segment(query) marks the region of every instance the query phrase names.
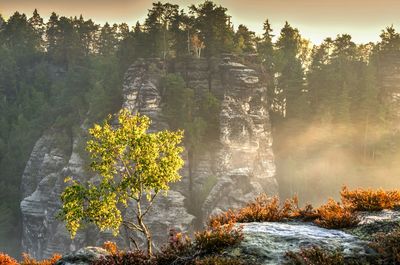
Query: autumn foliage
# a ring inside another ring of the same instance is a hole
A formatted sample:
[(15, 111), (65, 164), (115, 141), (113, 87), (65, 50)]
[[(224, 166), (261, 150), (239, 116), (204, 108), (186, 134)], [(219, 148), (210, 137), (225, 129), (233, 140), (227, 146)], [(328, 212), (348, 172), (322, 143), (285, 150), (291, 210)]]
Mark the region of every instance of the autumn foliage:
[(27, 254), (23, 252), (23, 259), (21, 263), (18, 263), (16, 260), (5, 254), (0, 252), (0, 265), (52, 265), (56, 263), (61, 257), (61, 255), (59, 254), (54, 254), (51, 258), (39, 261), (31, 257)]
[(2, 253), (0, 253), (0, 265), (18, 265), (18, 262), (17, 261), (6, 254)]
[(206, 265), (210, 264), (219, 265), (241, 265), (247, 264), (238, 259), (223, 258), (219, 256), (220, 251), (226, 248), (238, 244), (243, 238), (242, 229), (233, 223), (223, 225), (215, 222), (212, 226), (208, 227), (205, 231), (197, 232), (193, 241), (188, 236), (171, 230), (169, 243), (162, 247), (160, 251), (151, 257), (142, 251), (136, 251), (126, 252), (118, 250), (115, 244), (111, 242), (107, 242), (103, 245), (111, 254), (94, 262), (92, 265), (124, 265), (128, 264), (145, 265), (168, 265), (172, 264), (181, 265)]
[(61, 260), (62, 255), (55, 253), (57, 254), (53, 254), (53, 255), (51, 258), (38, 261), (27, 254), (25, 253), (23, 253), (23, 259), (21, 263), (19, 264), (24, 265), (54, 265), (60, 258)]
[[(313, 222), (319, 226), (327, 228), (342, 228), (353, 227), (359, 223), (357, 211), (375, 211), (394, 208), (400, 204), (400, 191), (391, 191), (364, 189), (349, 190), (346, 186), (341, 190), (341, 203), (329, 198), (327, 203), (315, 209), (309, 204), (303, 208), (299, 207), (297, 197), (288, 199), (281, 203), (277, 197), (269, 197), (263, 194), (240, 209), (227, 211), (209, 218), (206, 229), (196, 233), (193, 241), (184, 234), (171, 231), (169, 243), (162, 247), (160, 251), (152, 255), (139, 250), (129, 252), (119, 251), (115, 242), (105, 242), (103, 247), (111, 254), (101, 259), (96, 261), (91, 265), (123, 265), (127, 264), (148, 265), (165, 265), (169, 264), (184, 265), (188, 264), (201, 265), (236, 265), (249, 264), (239, 259), (228, 258), (223, 256), (223, 251), (240, 243), (244, 238), (241, 223), (258, 222), (265, 222), (298, 221)], [(302, 249), (298, 252), (287, 252), (287, 258), (290, 264), (303, 264), (307, 265), (330, 264), (345, 264), (342, 253), (329, 251), (316, 247)], [(395, 231), (388, 234), (377, 235), (371, 245), (380, 255), (387, 264), (400, 264), (400, 231)], [(0, 253), (0, 265), (53, 265), (62, 256), (55, 254), (52, 258), (42, 261), (38, 261), (23, 253), (23, 261), (19, 263), (7, 255)]]
[(113, 254), (118, 254), (119, 251), (117, 246), (116, 243), (115, 243), (111, 241), (107, 241), (103, 243), (103, 248), (109, 252), (109, 253), (115, 255)]
[(343, 187), (341, 193), (341, 197), (343, 202), (349, 205), (356, 211), (379, 211), (385, 209), (392, 209), (395, 207), (400, 205), (400, 191), (394, 190), (389, 191), (385, 191), (382, 189), (373, 190), (371, 189), (356, 189), (350, 191), (347, 187)]
[(209, 226), (217, 224), (228, 224), (238, 222), (238, 223), (261, 222), (277, 222), (291, 219), (296, 218), (300, 218), (301, 213), (307, 211), (304, 209), (300, 209), (298, 206), (298, 201), (297, 197), (294, 197), (285, 201), (282, 206), (277, 197), (269, 197), (265, 194), (262, 194), (253, 201), (249, 203), (242, 208), (235, 211), (229, 210), (221, 214), (217, 215), (211, 217), (208, 222)]
[(321, 248), (313, 246), (314, 247), (304, 248), (297, 252), (293, 252), (291, 251), (285, 254), (288, 261), (286, 264), (295, 265), (344, 265), (345, 263), (343, 254), (337, 251), (328, 251)]
[(340, 203), (333, 200), (334, 199), (329, 199), (327, 203), (318, 208), (317, 213), (318, 218), (314, 221), (318, 225), (327, 228), (341, 228), (352, 227), (358, 224), (359, 220), (352, 210), (349, 205)]
[(243, 238), (242, 227), (236, 227), (235, 222), (231, 222), (225, 225), (215, 224), (204, 231), (195, 233), (195, 242), (198, 249), (205, 253), (211, 253), (218, 252), (227, 247), (233, 246), (241, 242)]
[(298, 199), (295, 195), (292, 199), (286, 199), (282, 205), (277, 197), (269, 197), (263, 194), (242, 208), (237, 210), (229, 210), (221, 214), (213, 216), (209, 219), (209, 225), (218, 224), (261, 222), (276, 222), (292, 220), (299, 220), (308, 222), (312, 221), (316, 224), (325, 228), (343, 228), (355, 226), (359, 223), (356, 211), (375, 211), (385, 209), (392, 209), (400, 204), (400, 191), (391, 191), (364, 189), (349, 190), (346, 186), (342, 188), (341, 195), (342, 202), (337, 202), (330, 198), (327, 203), (315, 209), (312, 205), (307, 204), (303, 209), (298, 206)]

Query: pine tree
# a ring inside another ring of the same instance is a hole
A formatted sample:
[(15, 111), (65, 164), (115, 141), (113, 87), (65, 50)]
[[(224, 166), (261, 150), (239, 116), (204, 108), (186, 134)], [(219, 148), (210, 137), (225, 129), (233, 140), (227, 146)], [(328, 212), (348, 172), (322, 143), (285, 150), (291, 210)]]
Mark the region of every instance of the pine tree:
[(45, 30), (45, 25), (42, 18), (38, 12), (37, 9), (35, 9), (31, 18), (29, 19), (29, 23), (34, 30), (35, 34), (35, 38), (37, 38), (36, 43), (37, 41), (37, 45), (36, 49), (43, 52), (45, 48), (44, 36)]
[(277, 54), (276, 67), (276, 71), (279, 75), (277, 82), (277, 98), (278, 104), (282, 110), (283, 117), (288, 118), (297, 118), (301, 117), (307, 107), (307, 99), (305, 98), (306, 94), (303, 93), (304, 87), (304, 71), (302, 63), (299, 57), (301, 53), (302, 43), (302, 39), (298, 30), (290, 26), (287, 21), (281, 31), (281, 32), (276, 44)]
[(205, 56), (208, 57), (217, 56), (225, 52), (230, 52), (234, 50), (233, 37), (234, 33), (231, 25), (230, 18), (227, 14), (227, 9), (221, 6), (217, 6), (211, 1), (206, 1), (198, 6), (192, 5), (190, 8), (190, 12), (195, 22), (194, 26), (198, 32), (200, 41), (204, 43), (205, 47)]

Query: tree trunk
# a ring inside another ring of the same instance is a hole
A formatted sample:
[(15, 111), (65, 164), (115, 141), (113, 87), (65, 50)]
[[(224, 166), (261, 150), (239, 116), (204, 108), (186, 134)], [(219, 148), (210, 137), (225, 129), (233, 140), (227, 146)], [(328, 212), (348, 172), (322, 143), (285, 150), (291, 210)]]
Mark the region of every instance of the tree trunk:
[(152, 250), (152, 237), (150, 232), (146, 225), (144, 224), (143, 219), (143, 215), (140, 201), (138, 201), (137, 204), (137, 219), (139, 227), (143, 230), (141, 232), (145, 235), (146, 239), (147, 248), (147, 252), (149, 257), (153, 255)]

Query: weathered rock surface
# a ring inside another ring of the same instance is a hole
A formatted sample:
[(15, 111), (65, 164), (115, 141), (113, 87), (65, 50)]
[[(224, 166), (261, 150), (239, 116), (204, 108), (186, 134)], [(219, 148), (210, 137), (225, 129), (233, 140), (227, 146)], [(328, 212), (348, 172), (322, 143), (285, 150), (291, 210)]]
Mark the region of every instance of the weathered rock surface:
[(368, 246), (368, 242), (361, 240), (354, 236), (345, 232), (337, 230), (332, 230), (321, 228), (311, 224), (293, 223), (252, 223), (248, 224), (244, 224), (244, 241), (233, 251), (234, 255), (257, 261), (263, 265), (281, 264), (285, 259), (286, 252), (291, 251), (297, 252), (304, 247), (318, 246), (331, 250), (342, 249), (346, 255), (354, 257), (367, 255), (367, 253), (372, 251)]
[(374, 259), (377, 254), (369, 245), (375, 233), (381, 232), (386, 233), (390, 232), (399, 227), (400, 216), (400, 212), (394, 211), (386, 210), (381, 212), (367, 213), (368, 212), (360, 213), (361, 223), (355, 228), (341, 230), (321, 228), (311, 223), (292, 222), (282, 223), (253, 223), (243, 224), (244, 239), (240, 245), (234, 249), (229, 251), (231, 256), (239, 256), (250, 261), (254, 261), (262, 265), (270, 265), (283, 264), (285, 260), (285, 253), (289, 251), (297, 252), (302, 248), (317, 246), (330, 250), (341, 250), (346, 258), (360, 261)]
[[(346, 260), (350, 262), (356, 261), (356, 264), (368, 264), (372, 261), (376, 264), (382, 264), (378, 262), (379, 254), (371, 247), (370, 243), (376, 233), (381, 232), (388, 233), (399, 227), (400, 217), (400, 212), (396, 211), (386, 210), (379, 212), (363, 212), (359, 213), (361, 221), (357, 227), (343, 230), (321, 228), (312, 223), (302, 222), (272, 222), (239, 224), (243, 229), (244, 238), (242, 242), (236, 246), (223, 250), (219, 254), (233, 258), (239, 258), (248, 264), (261, 265), (280, 265), (287, 264), (286, 252), (299, 252), (302, 248), (317, 247), (332, 251), (340, 250)], [(81, 261), (86, 260), (95, 256), (90, 253), (94, 252), (99, 258), (103, 255), (104, 250), (97, 251), (97, 249), (85, 248), (78, 252), (66, 255), (56, 265), (62, 265), (66, 262), (74, 264), (86, 264)], [(364, 232), (359, 234), (360, 230)], [(81, 253), (89, 253), (84, 255)]]
[(67, 265), (71, 264), (78, 265), (88, 265), (92, 263), (92, 262), (100, 259), (110, 254), (110, 253), (103, 249), (98, 247), (86, 247), (77, 251), (63, 256), (60, 260), (55, 263), (55, 265)]
[(237, 208), (264, 192), (271, 195), (277, 194), (277, 183), (275, 177), (275, 168), (270, 123), (267, 104), (266, 87), (260, 82), (256, 72), (239, 63), (227, 61), (220, 65), (222, 78), (224, 86), (224, 95), (220, 117), (220, 142), (222, 146), (218, 153), (218, 163), (217, 182), (203, 206), (203, 211), (206, 216), (231, 208)]
[[(227, 61), (223, 63), (218, 59), (208, 60), (188, 60), (182, 65), (177, 64), (174, 72), (180, 72), (189, 86), (197, 91), (208, 90), (222, 100), (222, 107), (220, 117), (220, 136), (203, 153), (196, 155), (196, 161), (191, 165), (187, 162), (181, 173), (183, 177), (181, 182), (173, 185), (171, 190), (166, 197), (159, 197), (154, 209), (146, 218), (152, 232), (154, 240), (159, 243), (165, 242), (170, 229), (186, 232), (192, 230), (195, 217), (187, 211), (193, 207), (199, 224), (211, 213), (241, 206), (261, 192), (275, 194), (277, 190), (274, 159), (271, 146), (272, 142), (266, 100), (266, 89), (259, 80), (256, 72), (241, 64)], [(47, 257), (54, 252), (64, 253), (76, 250), (86, 245), (100, 245), (106, 240), (117, 241), (122, 247), (130, 243), (126, 234), (123, 230), (118, 238), (114, 238), (111, 233), (100, 233), (92, 227), (79, 233), (75, 239), (71, 240), (63, 224), (54, 218), (60, 206), (59, 196), (65, 187), (63, 180), (67, 176), (86, 181), (89, 174), (84, 170), (88, 167), (80, 155), (85, 131), (82, 127), (82, 131), (73, 135), (50, 130), (37, 141), (25, 170), (22, 183), (24, 198), (21, 204), (23, 220), (23, 250), (37, 258)], [(126, 73), (123, 86), (123, 108), (149, 116), (152, 121), (151, 132), (169, 128), (162, 114), (162, 96), (160, 92), (159, 81), (165, 67), (159, 59), (139, 60), (130, 67)], [(202, 199), (193, 203), (190, 192), (197, 192)], [(193, 187), (189, 189), (189, 179), (191, 175)], [(130, 215), (129, 208), (125, 214)]]

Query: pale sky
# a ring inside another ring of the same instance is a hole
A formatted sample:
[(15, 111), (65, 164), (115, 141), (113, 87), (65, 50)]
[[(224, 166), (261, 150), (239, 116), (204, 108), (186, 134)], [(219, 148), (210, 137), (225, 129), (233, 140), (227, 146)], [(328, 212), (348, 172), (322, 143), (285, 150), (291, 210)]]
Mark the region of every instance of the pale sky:
[[(257, 33), (261, 33), (263, 21), (268, 18), (271, 22), (276, 35), (286, 20), (293, 26), (297, 27), (302, 35), (314, 43), (320, 43), (325, 37), (334, 37), (338, 34), (347, 33), (353, 36), (353, 40), (359, 43), (379, 40), (379, 35), (382, 29), (392, 24), (400, 30), (400, 0), (276, 0), (214, 0), (214, 2), (228, 8), (228, 12), (232, 17), (232, 21), (236, 27), (240, 24), (244, 24)], [(78, 16), (82, 14), (86, 19), (91, 18), (99, 23), (109, 22), (114, 23), (126, 22), (133, 26), (138, 20), (142, 22), (154, 1), (148, 0), (0, 0), (0, 13), (6, 18), (16, 11), (24, 12), (30, 15), (36, 7), (40, 14), (47, 19), (52, 11), (65, 16)], [(204, 1), (171, 0), (167, 2), (179, 4), (182, 9), (190, 5), (200, 3)]]

